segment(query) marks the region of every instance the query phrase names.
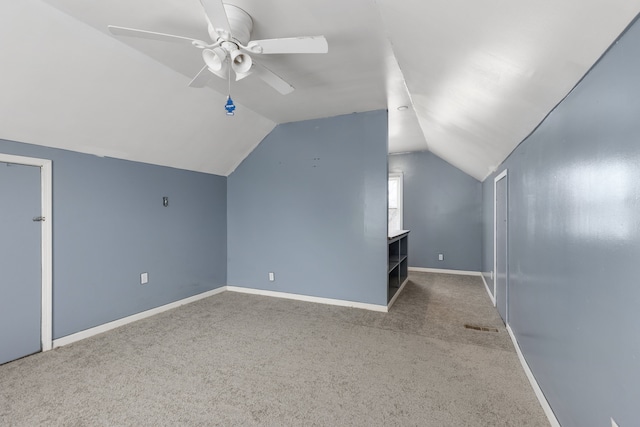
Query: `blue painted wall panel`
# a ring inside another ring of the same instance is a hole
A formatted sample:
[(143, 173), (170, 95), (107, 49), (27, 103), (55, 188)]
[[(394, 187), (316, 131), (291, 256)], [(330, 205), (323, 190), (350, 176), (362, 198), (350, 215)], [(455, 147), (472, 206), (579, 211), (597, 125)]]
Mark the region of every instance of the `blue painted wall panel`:
[[(133, 314), (226, 285), (226, 178), (218, 176), (89, 155), (0, 140), (0, 152), (31, 157), (45, 158), (53, 160), (53, 336), (57, 338)], [(139, 283), (141, 272), (149, 272), (149, 283), (143, 286)], [(162, 207), (162, 196), (169, 196), (169, 207)]]
[[(385, 110), (278, 125), (228, 178), (228, 217), (229, 285), (353, 301), (386, 305), (387, 225), (386, 217), (387, 167), (387, 115)], [(275, 272), (275, 282), (268, 282), (268, 272)]]
[[(411, 267), (418, 267), (473, 271), (481, 271), (482, 239), (482, 183), (429, 152), (389, 155), (389, 173), (403, 172), (404, 214), (403, 228), (411, 230), (409, 242), (409, 263)], [(444, 261), (438, 261), (438, 253), (444, 254)]]
[[(640, 305), (640, 220), (640, 83), (640, 25), (637, 21), (572, 92), (527, 140), (520, 145), (498, 170), (509, 169), (509, 320), (527, 361), (563, 427), (609, 426), (611, 416), (622, 426), (640, 425), (640, 342), (638, 312)], [(492, 242), (485, 240), (484, 271), (492, 269)], [(494, 197), (492, 176), (485, 181), (485, 201)], [(485, 212), (485, 237), (492, 228), (493, 210)]]

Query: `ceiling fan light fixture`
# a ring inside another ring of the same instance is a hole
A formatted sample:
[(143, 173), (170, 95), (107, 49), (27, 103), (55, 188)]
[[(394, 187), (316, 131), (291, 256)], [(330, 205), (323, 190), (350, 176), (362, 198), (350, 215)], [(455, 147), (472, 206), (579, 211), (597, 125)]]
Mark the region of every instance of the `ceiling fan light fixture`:
[(235, 50), (231, 52), (231, 59), (233, 71), (237, 74), (245, 74), (249, 72), (251, 68), (252, 64), (252, 58), (248, 55), (244, 53), (239, 50)]
[(214, 70), (210, 68), (207, 68), (210, 72), (222, 79), (227, 79), (227, 68), (228, 68), (225, 64), (221, 70)]
[(204, 49), (202, 53), (203, 59), (207, 65), (209, 69), (213, 71), (213, 72), (222, 70), (224, 62), (226, 58), (226, 51), (221, 48), (215, 48), (213, 49)]
[(239, 81), (245, 78), (251, 74), (251, 70), (247, 71), (249, 72), (243, 73), (235, 73), (236, 76), (235, 81)]

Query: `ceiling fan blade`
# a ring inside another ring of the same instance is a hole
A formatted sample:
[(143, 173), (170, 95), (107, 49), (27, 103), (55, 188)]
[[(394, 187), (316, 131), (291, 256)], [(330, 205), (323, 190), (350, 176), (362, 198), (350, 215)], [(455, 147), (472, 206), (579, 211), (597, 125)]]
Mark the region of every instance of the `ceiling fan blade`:
[(277, 75), (272, 71), (265, 67), (259, 64), (254, 61), (252, 69), (253, 73), (264, 81), (280, 93), (284, 95), (288, 94), (294, 91), (294, 87)]
[[(328, 53), (328, 44), (324, 36), (309, 36), (307, 37), (284, 38), (274, 39), (256, 40), (249, 43), (248, 47), (252, 52), (266, 54), (314, 53)], [(257, 48), (253, 46), (258, 46)]]
[(220, 29), (226, 31), (230, 36), (231, 32), (230, 27), (224, 6), (222, 0), (200, 0), (201, 3), (205, 11), (205, 13), (209, 22), (214, 29)]
[(126, 36), (156, 40), (174, 42), (192, 44), (195, 42), (206, 44), (206, 43), (196, 39), (180, 36), (137, 29), (109, 25), (108, 27), (110, 32), (115, 35)]
[(212, 76), (211, 72), (209, 70), (207, 65), (205, 65), (195, 77), (191, 81), (188, 86), (190, 87), (201, 88), (205, 86)]

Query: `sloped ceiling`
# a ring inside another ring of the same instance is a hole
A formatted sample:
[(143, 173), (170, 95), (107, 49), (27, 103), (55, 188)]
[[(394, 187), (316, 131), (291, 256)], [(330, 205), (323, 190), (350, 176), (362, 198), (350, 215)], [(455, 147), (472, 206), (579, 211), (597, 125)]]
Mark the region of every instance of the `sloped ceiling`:
[(465, 0), (378, 0), (382, 16), (407, 85), (419, 123), (430, 151), (474, 177), (481, 180), (491, 173), (569, 92), (640, 11), (640, 0), (584, 1), (568, 1), (538, 0), (529, 2), (496, 0), (469, 1)]
[[(222, 175), (228, 175), (278, 123), (389, 108), (389, 152), (430, 150), (448, 162), (482, 181), (571, 89), (640, 11), (640, 0), (507, 2), (503, 0), (470, 1), (466, 0), (228, 0), (247, 11), (254, 19), (253, 39), (323, 34), (329, 42), (328, 55), (265, 55), (262, 62), (297, 88), (292, 94), (282, 96), (253, 75), (230, 86), (237, 108), (235, 117), (226, 117), (223, 108), (228, 90), (226, 81), (214, 77), (203, 90), (186, 87), (203, 65), (199, 50), (189, 46), (123, 37), (115, 38), (106, 30), (109, 24), (138, 28), (208, 40), (205, 18), (198, 0), (25, 0), (0, 3), (0, 57), (3, 63), (0, 84), (0, 138)], [(410, 107), (399, 112), (401, 104)]]

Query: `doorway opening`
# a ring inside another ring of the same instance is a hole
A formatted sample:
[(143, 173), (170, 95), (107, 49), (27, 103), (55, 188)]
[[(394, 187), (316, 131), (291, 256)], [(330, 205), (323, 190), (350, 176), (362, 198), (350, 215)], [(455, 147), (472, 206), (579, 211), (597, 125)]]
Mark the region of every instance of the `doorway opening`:
[(33, 158), (0, 153), (0, 162), (17, 165), (34, 166), (40, 168), (40, 214), (32, 219), (39, 223), (41, 237), (40, 241), (41, 289), (40, 303), (41, 307), (40, 320), (41, 325), (40, 332), (41, 350), (46, 351), (52, 349), (52, 218), (52, 161), (47, 159)]
[(507, 169), (495, 177), (494, 184), (494, 303), (506, 326), (508, 323), (508, 303), (509, 297), (508, 274), (508, 188)]

